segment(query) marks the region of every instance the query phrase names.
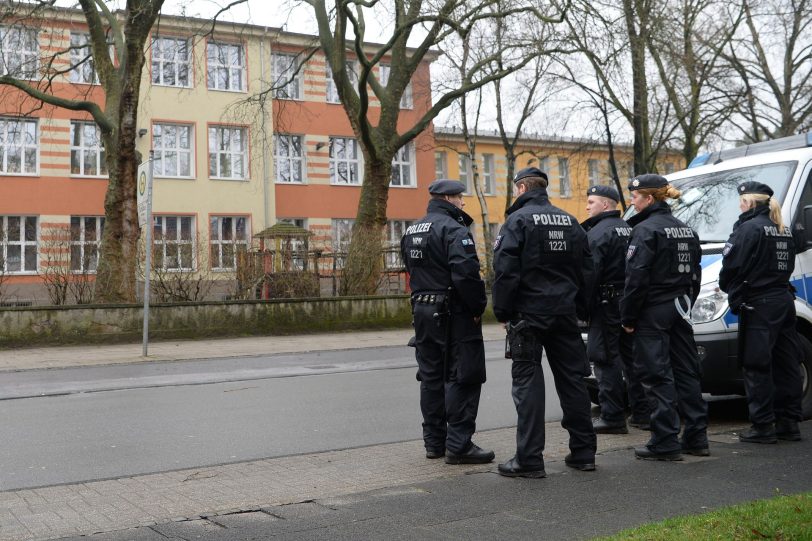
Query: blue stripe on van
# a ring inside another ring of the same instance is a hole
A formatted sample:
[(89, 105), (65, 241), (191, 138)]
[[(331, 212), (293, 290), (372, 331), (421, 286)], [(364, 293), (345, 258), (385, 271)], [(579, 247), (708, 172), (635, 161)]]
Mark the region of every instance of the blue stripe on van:
[(723, 256), (720, 254), (710, 254), (706, 255), (703, 255), (700, 262), (703, 269), (707, 267), (720, 260)]

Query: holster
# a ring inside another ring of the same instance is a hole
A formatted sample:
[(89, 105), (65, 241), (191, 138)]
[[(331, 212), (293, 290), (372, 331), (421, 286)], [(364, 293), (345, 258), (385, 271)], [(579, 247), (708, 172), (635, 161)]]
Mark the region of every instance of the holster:
[(739, 369), (743, 368), (744, 358), (744, 354), (746, 350), (747, 324), (748, 326), (749, 313), (755, 309), (746, 303), (742, 303), (738, 308), (738, 317), (739, 321), (738, 325), (737, 350), (737, 362)]
[(522, 335), (528, 324), (526, 320), (520, 320), (515, 323), (509, 321), (506, 325), (506, 352), (505, 357), (514, 359), (516, 361), (523, 360), (527, 360), (528, 356), (532, 355), (530, 344), (527, 343), (527, 337)]

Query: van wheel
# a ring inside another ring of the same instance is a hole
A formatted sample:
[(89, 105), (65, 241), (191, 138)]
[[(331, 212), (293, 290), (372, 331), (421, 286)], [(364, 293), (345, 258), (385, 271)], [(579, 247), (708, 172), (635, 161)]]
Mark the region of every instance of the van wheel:
[(801, 348), (803, 353), (801, 363), (802, 391), (802, 412), (804, 419), (808, 419), (812, 418), (812, 343), (805, 336), (801, 335), (800, 337)]

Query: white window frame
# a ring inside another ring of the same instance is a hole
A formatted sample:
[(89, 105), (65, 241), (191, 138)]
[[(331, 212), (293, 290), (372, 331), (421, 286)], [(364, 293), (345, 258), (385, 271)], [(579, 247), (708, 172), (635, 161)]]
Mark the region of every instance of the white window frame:
[[(154, 165), (154, 177), (188, 179), (194, 178), (195, 172), (194, 148), (195, 148), (194, 128), (193, 124), (156, 122), (152, 126), (153, 148), (155, 155)], [(166, 173), (166, 163), (175, 162), (177, 174), (171, 175)], [(187, 156), (188, 170), (185, 175), (181, 170), (182, 160), (183, 155)], [(188, 145), (185, 149), (182, 145), (182, 130), (187, 131), (186, 141)], [(164, 133), (169, 128), (173, 128), (175, 132), (174, 139)]]
[[(397, 187), (412, 188), (416, 187), (415, 171), (416, 169), (416, 157), (413, 142), (409, 142), (398, 150), (393, 158), (392, 165), (392, 173), (390, 179), (390, 187)], [(397, 173), (397, 184), (396, 181), (396, 171)]]
[[(249, 157), (248, 146), (248, 130), (244, 127), (240, 127), (221, 125), (212, 125), (208, 127), (209, 178), (217, 180), (244, 181), (248, 180), (248, 161)], [(224, 161), (227, 157), (230, 168), (227, 176), (220, 175)], [(236, 175), (234, 166), (235, 158), (239, 158), (242, 165), (242, 169), (239, 175)], [(242, 148), (234, 149), (234, 140), (238, 133)], [(226, 142), (224, 136), (228, 133), (228, 148), (222, 148)]]
[[(196, 269), (197, 256), (195, 248), (196, 229), (194, 216), (184, 215), (153, 215), (153, 265), (159, 264), (160, 268), (167, 271), (192, 271)], [(168, 224), (170, 220), (175, 221), (175, 235), (171, 238), (167, 236)], [(189, 238), (183, 238), (183, 220), (188, 220)], [(175, 264), (169, 266), (167, 262), (171, 256), (171, 250), (175, 251)], [(182, 251), (185, 248), (189, 257), (188, 265), (184, 265)]]
[[(190, 40), (185, 38), (157, 35), (153, 35), (151, 42), (151, 84), (155, 86), (162, 86), (184, 88), (192, 88), (192, 70), (191, 61), (192, 53)], [(174, 83), (164, 81), (164, 68), (171, 65), (175, 80)], [(174, 54), (170, 57), (164, 56), (164, 45), (170, 42), (173, 43)], [(184, 67), (186, 71), (186, 83), (180, 83), (180, 73)], [(185, 59), (180, 57), (179, 53), (182, 45), (185, 49)], [(159, 77), (156, 82), (156, 75)]]
[[(305, 161), (305, 157), (304, 136), (291, 134), (277, 133), (274, 136), (274, 174), (276, 183), (287, 184), (303, 184), (306, 170)], [(281, 172), (284, 168), (279, 166), (284, 163), (287, 167), (287, 171), (291, 172), (288, 180), (282, 178)], [(288, 149), (287, 154), (281, 154), (284, 146), (280, 144), (283, 140), (287, 142), (286, 148)], [(299, 155), (293, 155), (295, 148), (294, 141), (298, 142)], [(298, 167), (298, 180), (294, 179), (295, 175), (293, 173)]]
[(444, 179), (448, 178), (448, 174), (447, 151), (435, 151), (435, 179)]
[[(413, 101), (412, 84), (410, 80), (405, 88), (400, 100), (399, 105), (400, 109), (413, 109)], [(391, 65), (387, 63), (381, 63), (379, 66), (379, 81), (382, 86), (387, 87), (388, 81), (391, 71)]]
[[(0, 75), (8, 75), (21, 79), (33, 79), (39, 74), (39, 46), (36, 28), (27, 28), (20, 26), (13, 26), (1, 25), (0, 30)], [(19, 42), (13, 43), (13, 34), (17, 34)], [(33, 48), (29, 47), (33, 42)]]
[[(245, 60), (245, 52), (243, 44), (209, 41), (207, 45), (207, 89), (233, 92), (245, 92), (245, 75), (246, 71)], [(229, 54), (232, 49), (237, 49), (236, 65), (229, 58)], [(223, 71), (226, 75), (226, 81), (221, 83), (215, 73)]]
[[(81, 121), (75, 121), (71, 121), (70, 135), (71, 171), (70, 176), (77, 177), (104, 178), (108, 176), (105, 159), (105, 153), (101, 139), (100, 129), (95, 122)], [(93, 127), (98, 144), (90, 146), (85, 144), (86, 141), (85, 132), (86, 127)], [(93, 174), (86, 173), (85, 158), (89, 155), (95, 156), (95, 164), (97, 173)], [(78, 153), (79, 172), (73, 172), (73, 165), (74, 153)], [(76, 146), (74, 136), (75, 130), (79, 130), (80, 138), (79, 144)]]
[[(0, 217), (0, 270), (7, 274), (14, 275), (37, 274), (39, 267), (39, 245), (38, 240), (40, 236), (38, 216), (24, 215), (5, 215)], [(20, 250), (20, 270), (9, 270), (8, 265), (8, 255), (9, 249), (13, 246), (19, 246)], [(9, 219), (16, 219), (19, 221), (19, 237), (14, 239), (9, 238), (9, 227), (8, 225)], [(32, 246), (33, 247), (35, 264), (33, 268), (26, 267), (26, 254)], [(32, 219), (34, 224), (33, 241), (26, 233), (27, 227)]]
[(588, 173), (589, 187), (596, 186), (600, 184), (600, 160), (596, 159), (589, 159), (587, 163), (588, 169)]
[[(333, 76), (329, 61), (326, 61), (325, 67), (326, 85), (326, 99), (327, 103), (340, 104), (341, 102)], [(347, 60), (346, 65), (347, 73), (352, 83), (356, 85), (358, 84), (357, 64), (355, 60)]]
[(569, 170), (569, 160), (565, 157), (559, 157), (558, 160), (559, 193), (561, 198), (572, 198), (572, 189)]
[[(10, 176), (30, 176), (39, 174), (40, 157), (39, 150), (39, 127), (36, 119), (13, 117), (0, 117), (0, 174)], [(20, 160), (20, 171), (9, 171), (8, 165), (9, 161), (9, 149), (15, 150)], [(19, 132), (19, 143), (10, 143), (9, 127), (16, 124), (18, 129), (13, 132)], [(33, 151), (35, 161), (33, 171), (27, 167), (26, 157), (31, 155)], [(33, 128), (33, 143), (26, 139), (30, 136), (31, 128)]]
[[(95, 274), (97, 270), (102, 237), (105, 220), (105, 216), (71, 216), (70, 237), (70, 266), (71, 272), (79, 274), (85, 273), (90, 274)], [(88, 233), (87, 228), (88, 222), (93, 223), (93, 232), (94, 238), (87, 238)], [(78, 265), (75, 266), (74, 251), (76, 251), (78, 258)], [(74, 221), (76, 221), (78, 229), (74, 229)], [(89, 248), (91, 251), (91, 255), (86, 254)], [(73, 232), (77, 233), (76, 237)]]
[(385, 262), (386, 268), (391, 269), (400, 268), (404, 267), (401, 257), (399, 248), (401, 240), (404, 235), (407, 228), (414, 223), (414, 220), (405, 220), (399, 219), (397, 220), (388, 220), (386, 225), (387, 231)]
[(466, 153), (460, 153), (458, 163), (459, 173), (458, 177), (465, 187), (464, 194), (470, 194), (470, 188), (471, 164), (470, 156)]
[[(272, 85), (277, 85), (284, 81), (291, 80), (283, 86), (274, 88), (273, 93), (274, 98), (280, 99), (297, 100), (302, 100), (304, 95), (304, 82), (303, 73), (304, 67), (300, 67), (299, 54), (276, 52), (272, 54)], [(290, 80), (291, 75), (295, 72), (297, 74)]]
[[(247, 250), (251, 239), (250, 217), (242, 215), (211, 215), (209, 219), (209, 233), (210, 259), (212, 270), (217, 271), (227, 272), (236, 270), (237, 253), (240, 248)], [(226, 220), (230, 220), (230, 229), (228, 233), (230, 239), (225, 239), (224, 228)], [(241, 221), (243, 225), (242, 230), (243, 239), (237, 238), (240, 231), (238, 226)], [(230, 266), (224, 266), (223, 263), (226, 256), (231, 257)], [(216, 258), (212, 255), (215, 249), (217, 253)], [(230, 249), (231, 255), (227, 254)]]
[(80, 32), (70, 32), (70, 64), (73, 68), (68, 75), (69, 81), (76, 84), (99, 84), (98, 74), (95, 69), (95, 64), (91, 53), (90, 40), (89, 34)]
[[(360, 151), (358, 143), (356, 139), (347, 137), (334, 137), (330, 136), (328, 146), (330, 181), (332, 185), (353, 186), (360, 186), (362, 183), (362, 165), (360, 157)], [(343, 164), (349, 174), (349, 178), (345, 181), (340, 181), (338, 172)], [(342, 141), (344, 156), (334, 155), (342, 150), (335, 151), (338, 141)], [(352, 150), (354, 154), (353, 156), (346, 156), (348, 148)], [(352, 178), (354, 172), (355, 178)]]
[(494, 193), (495, 154), (487, 153), (482, 155), (483, 165), (482, 173), (483, 183), (483, 193), (486, 195), (493, 195)]

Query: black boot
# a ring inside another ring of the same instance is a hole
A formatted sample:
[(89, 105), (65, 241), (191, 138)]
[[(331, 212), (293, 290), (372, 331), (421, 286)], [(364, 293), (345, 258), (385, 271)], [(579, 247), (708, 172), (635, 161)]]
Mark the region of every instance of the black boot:
[(448, 464), (483, 464), (491, 462), (495, 456), (494, 452), (484, 450), (472, 443), (471, 447), (465, 453), (457, 454), (450, 451), (446, 452), (445, 462)]
[(510, 460), (503, 464), (498, 464), (498, 473), (503, 476), (510, 477), (541, 478), (547, 477), (543, 466), (529, 467), (522, 466), (517, 462), (516, 457), (510, 458)]
[(643, 447), (639, 448), (635, 448), (634, 452), (636, 458), (646, 460), (671, 461), (681, 461), (684, 460), (680, 451), (668, 452), (664, 453), (652, 451), (647, 447)]
[(619, 423), (609, 423), (602, 418), (593, 419), (593, 428), (597, 434), (628, 434), (628, 429), (625, 422), (625, 419)]
[(641, 430), (650, 430), (650, 416), (637, 416), (633, 415), (629, 420), (629, 425), (633, 427), (637, 428)]
[(752, 443), (771, 444), (777, 443), (776, 431), (773, 423), (769, 423), (765, 424), (753, 424), (750, 429), (748, 429), (739, 435), (739, 440), (742, 442)]
[(801, 434), (798, 423), (797, 421), (784, 418), (779, 418), (776, 420), (775, 429), (777, 438), (786, 441), (801, 441)]

